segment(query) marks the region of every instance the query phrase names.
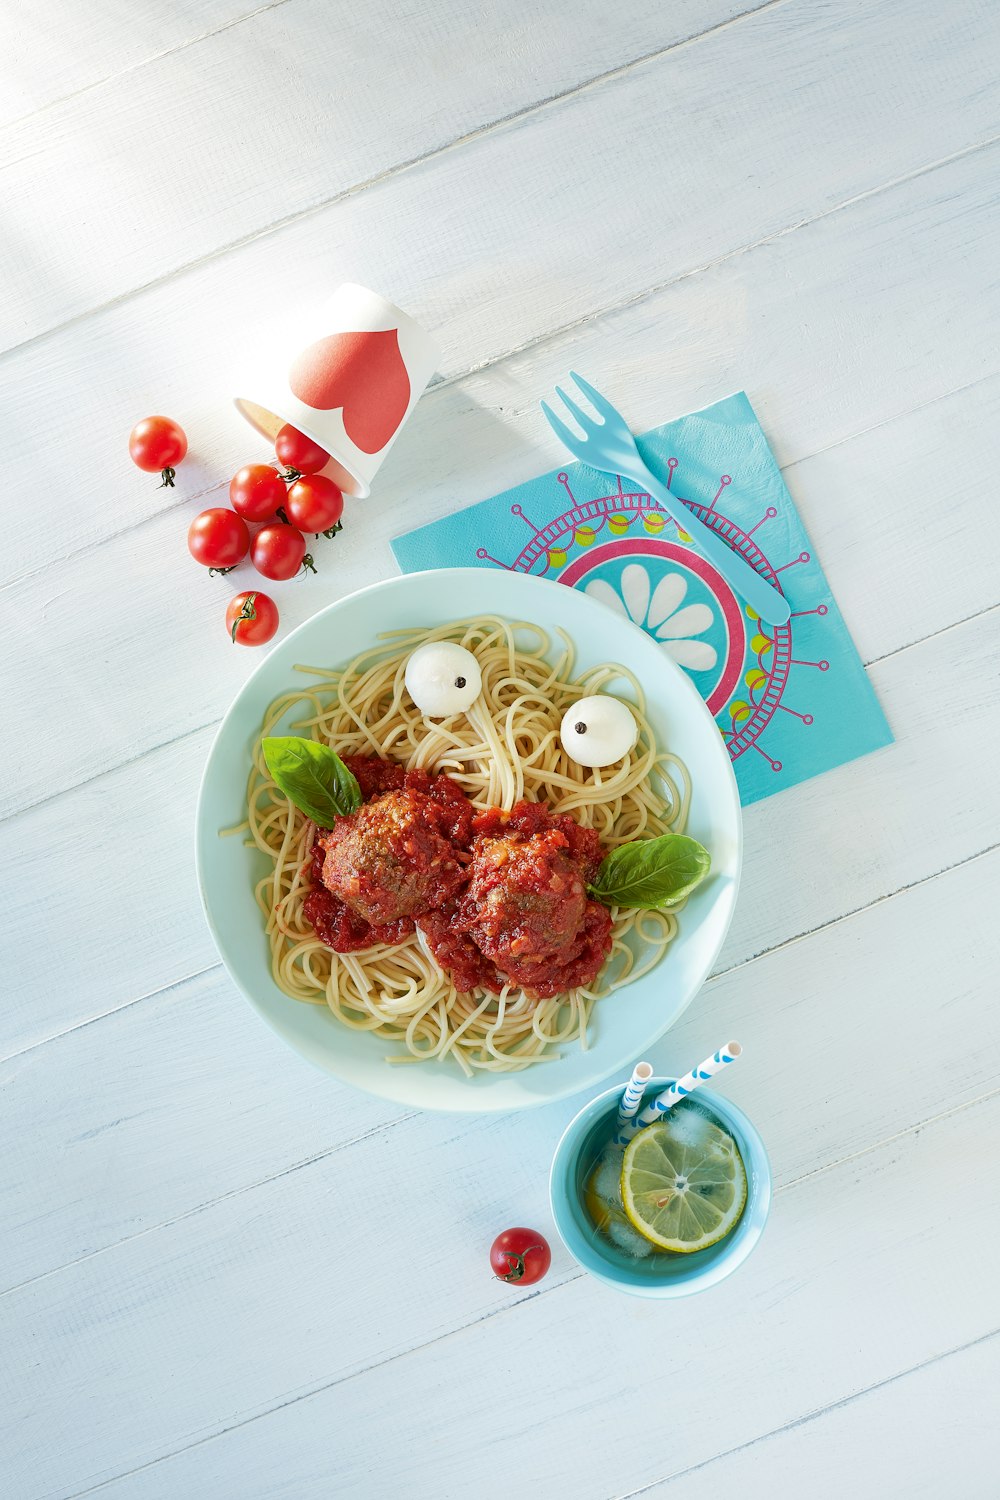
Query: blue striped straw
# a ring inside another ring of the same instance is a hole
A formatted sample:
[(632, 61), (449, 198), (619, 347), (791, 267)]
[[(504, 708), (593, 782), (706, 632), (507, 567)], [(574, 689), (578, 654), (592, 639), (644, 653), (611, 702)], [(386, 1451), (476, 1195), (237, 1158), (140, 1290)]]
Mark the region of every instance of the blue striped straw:
[(615, 1130), (616, 1136), (622, 1129), (636, 1114), (642, 1101), (645, 1088), (653, 1074), (653, 1068), (650, 1063), (643, 1061), (636, 1064), (630, 1079), (624, 1090), (620, 1104)]
[(728, 1065), (737, 1060), (743, 1051), (738, 1041), (730, 1041), (654, 1099), (639, 1113), (619, 1124), (615, 1139), (618, 1144), (626, 1144), (638, 1130), (658, 1120), (675, 1105)]

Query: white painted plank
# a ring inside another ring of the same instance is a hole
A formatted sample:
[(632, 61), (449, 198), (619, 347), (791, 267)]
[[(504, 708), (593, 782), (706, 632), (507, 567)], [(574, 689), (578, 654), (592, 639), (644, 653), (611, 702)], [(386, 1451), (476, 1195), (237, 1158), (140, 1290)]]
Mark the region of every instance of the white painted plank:
[[(390, 571), (389, 536), (559, 460), (556, 444), (537, 409), (537, 398), (573, 361), (622, 400), (637, 427), (746, 382), (784, 462), (830, 445), (851, 431), (883, 421), (997, 370), (990, 310), (1000, 315), (1000, 290), (991, 259), (971, 252), (977, 217), (997, 193), (983, 175), (1000, 148), (906, 184), (557, 339), (453, 387), (430, 394), (419, 410), (381, 501), (352, 504), (344, 534), (319, 554), (323, 572), (275, 590), (287, 629), (324, 603)], [(77, 731), (73, 741), (43, 741), (0, 796), (2, 814), (120, 763), (163, 740), (211, 721), (253, 665), (253, 653), (234, 651), (221, 623), (226, 598), (254, 574), (248, 564), (227, 580), (210, 580), (188, 559), (183, 538), (194, 507), (180, 502), (147, 523), (3, 591), (2, 612), (24, 636), (24, 647), (9, 664), (9, 732), (16, 737), (34, 725), (33, 697), (58, 651), (62, 709)], [(665, 332), (686, 322), (703, 342), (699, 374), (678, 343), (665, 348)], [(942, 266), (963, 261), (965, 297), (944, 299)], [(905, 262), (884, 250), (884, 240), (903, 236), (915, 247)], [(105, 601), (99, 615), (76, 608), (77, 601), (97, 595)], [(808, 346), (796, 333), (806, 306), (812, 323)], [(413, 475), (431, 473), (415, 506)], [(159, 690), (183, 673), (182, 696)], [(102, 682), (96, 690), (90, 674), (94, 661), (102, 664)], [(980, 550), (955, 551), (955, 567)], [(901, 602), (909, 593), (904, 573), (897, 595)], [(845, 286), (856, 298), (845, 311)]]
[[(347, 273), (382, 284), (443, 330), (452, 375), (582, 317), (587, 323), (427, 400), (332, 575), (290, 598), (289, 617), (388, 570), (387, 537), (560, 458), (534, 413), (539, 390), (576, 359), (625, 400), (637, 425), (746, 383), (774, 436), (790, 481), (866, 657), (881, 657), (995, 603), (985, 499), (971, 489), (996, 463), (996, 150), (982, 152), (697, 275), (610, 318), (590, 316), (996, 130), (993, 11), (810, 7), (795, 0), (660, 61), (473, 141), (6, 360), (5, 492), (43, 496), (57, 556), (161, 510), (159, 523), (4, 597), (4, 638), (31, 636), (30, 673), (5, 686), (4, 704), (30, 693), (32, 742), (51, 690), (66, 707), (40, 796), (113, 763), (118, 768), (0, 828), (17, 1008), (4, 1007), (22, 1046), (212, 961), (195, 902), (187, 848), (193, 785), (209, 734), (199, 731), (128, 765), (150, 723), (155, 742), (217, 715), (238, 674), (204, 657), (218, 625), (182, 555), (190, 501), (159, 494), (126, 466), (122, 438), (136, 415), (176, 403), (198, 449), (181, 494), (210, 486), (246, 455), (246, 438), (221, 402), (234, 332), (292, 268), (297, 297)], [(544, 1165), (570, 1104), (507, 1123), (402, 1119), (351, 1145), (362, 1101), (286, 1055), (215, 971), (0, 1066), (7, 1160), (0, 1168), (1, 1280), (42, 1277), (0, 1302), (6, 1365), (0, 1434), (11, 1495), (64, 1495), (204, 1436), (250, 1424), (109, 1487), (113, 1495), (308, 1495), (505, 1496), (529, 1485), (594, 1500), (663, 1481), (676, 1464), (725, 1474), (713, 1493), (764, 1484), (754, 1458), (711, 1458), (933, 1358), (999, 1321), (988, 1246), (1000, 1229), (988, 1181), (997, 1100), (801, 1182), (796, 1180), (925, 1118), (938, 1088), (954, 1104), (995, 1089), (996, 852), (720, 978), (655, 1054), (665, 1066), (742, 1031), (749, 1056), (728, 1089), (764, 1127), (784, 1187), (762, 1252), (730, 1288), (678, 1310), (628, 1304), (577, 1280), (563, 1255), (530, 1311), (485, 1278), (481, 1252), (501, 1221), (544, 1216)], [(747, 886), (723, 964), (732, 964), (995, 843), (995, 616), (880, 662), (872, 673), (902, 740), (899, 747), (750, 811)], [(182, 221), (164, 230), (164, 247), (213, 243), (284, 193), (321, 192), (345, 162), (319, 159), (340, 102), (311, 97), (299, 117), (272, 120), (262, 170), (208, 182), (257, 61), (221, 97), (181, 63), (138, 69), (154, 96), (143, 106), (137, 81), (24, 132), (35, 193), (65, 150), (108, 159), (106, 132), (135, 131), (113, 149), (131, 171), (152, 133), (180, 144)], [(159, 256), (152, 199), (140, 190), (117, 220), (54, 229), (53, 282), (29, 287), (30, 317), (90, 304)], [(520, 79), (503, 71), (519, 49), (568, 38), (562, 6), (487, 59), (500, 81), (474, 100), (463, 76), (407, 130), (411, 136), (573, 65), (572, 46)], [(607, 1353), (637, 1340), (694, 1350), (680, 1381), (618, 1380)], [(869, 1432), (861, 1417), (815, 1449), (783, 1434), (807, 1484), (811, 1455), (831, 1472)], [(344, 160), (390, 160), (421, 78)], [(63, 206), (32, 203), (6, 189), (4, 226), (23, 212), (28, 238), (0, 250), (13, 259)], [(384, 27), (417, 53), (453, 0)], [(588, 5), (589, 50), (634, 45), (635, 32)], [(151, 640), (168, 616), (152, 600), (169, 592), (182, 621), (167, 652)], [(952, 1432), (968, 1385), (940, 1383), (935, 1400)], [(108, 67), (142, 25), (124, 16), (108, 28)], [(298, 142), (304, 175), (287, 178), (273, 142)], [(888, 1447), (904, 1420), (880, 1413), (871, 1443)], [(886, 1077), (885, 1062), (904, 1027), (914, 1047)], [(215, 68), (244, 56), (240, 41), (211, 45)], [(656, 29), (695, 13), (641, 8)], [(555, 169), (575, 147), (591, 154), (552, 186)], [(343, 22), (313, 3), (322, 42)], [(903, 1487), (920, 1494), (919, 1444)], [(179, 75), (182, 111), (159, 90)], [(120, 596), (113, 563), (136, 573)], [(579, 188), (592, 171), (600, 213)], [(191, 167), (195, 132), (214, 131)], [(346, 1384), (294, 1405), (332, 1377)], [(426, 1246), (449, 1262), (435, 1277)], [(498, 265), (522, 272), (499, 288)]]
[[(965, 100), (986, 54), (958, 67), (926, 31), (962, 25), (923, 6), (910, 26), (882, 7), (852, 8), (852, 27), (799, 3), (785, 4), (501, 132), (488, 134), (89, 319), (77, 338), (45, 340), (0, 364), (10, 488), (30, 474), (48, 506), (47, 556), (59, 556), (176, 502), (127, 461), (126, 434), (149, 411), (167, 411), (185, 424), (193, 447), (181, 474), (181, 496), (204, 494), (261, 448), (229, 404), (244, 347), (349, 277), (383, 288), (433, 328), (443, 348), (442, 372), (452, 376), (678, 277), (688, 278), (628, 315), (598, 320), (553, 363), (542, 350), (425, 404), (379, 477), (370, 515), (412, 518), (415, 496), (438, 511), (532, 474), (532, 447), (558, 457), (534, 407), (570, 348), (616, 388), (636, 423), (651, 423), (745, 384), (780, 434), (783, 458), (799, 457), (996, 369), (989, 340), (997, 248), (994, 156), (844, 215), (718, 268), (715, 260), (978, 138), (986, 89)], [(37, 542), (11, 537), (0, 564), (5, 579), (40, 566)], [(878, 128), (870, 112), (882, 109), (896, 68), (919, 71), (919, 86), (890, 93), (899, 128)], [(963, 297), (954, 299), (952, 268), (961, 267)], [(782, 111), (760, 108), (759, 99), (781, 97)], [(104, 224), (106, 243), (120, 248), (117, 228)], [(587, 192), (571, 175), (590, 173)], [(718, 133), (704, 128), (723, 111)]]
[(124, 71), (139, 67), (166, 52), (172, 52), (225, 25), (231, 25), (259, 7), (250, 0), (173, 0), (169, 7), (155, 4), (126, 4), (119, 0), (88, 0), (86, 7), (72, 4), (51, 5), (37, 9), (21, 0), (0, 8), (0, 57), (3, 61), (0, 95), (0, 129), (83, 90), (104, 84), (111, 89), (113, 80)]
[[(238, 1193), (382, 1126), (392, 1125), (396, 1151), (405, 1151), (412, 1125), (399, 1108), (374, 1103), (304, 1065), (261, 1026), (218, 969), (0, 1065), (3, 1136), (17, 1145), (0, 1161), (0, 1292), (145, 1232), (234, 1192)], [(908, 1127), (936, 1109), (935, 1089), (953, 1103), (967, 1102), (999, 1084), (1000, 1013), (985, 1003), (1000, 956), (1000, 935), (992, 918), (1000, 856), (996, 852), (711, 982), (652, 1055), (658, 1065), (683, 1071), (728, 1034), (741, 1038), (747, 1061), (727, 1078), (726, 1091), (765, 1128), (779, 1180), (786, 1183)], [(453, 1142), (458, 1161), (464, 1135), (469, 1159), (504, 1184), (508, 1120), (497, 1125), (498, 1159), (482, 1144), (486, 1121), (428, 1123), (428, 1138)], [(580, 1101), (545, 1108), (516, 1131), (544, 1188), (545, 1155)], [(808, 1131), (799, 1127), (801, 1095), (788, 1075), (799, 1057), (814, 1103)], [(358, 1146), (350, 1146), (351, 1159), (336, 1170), (358, 1181), (380, 1181)], [(433, 1204), (426, 1211), (404, 1194), (402, 1205), (416, 1216), (410, 1237), (433, 1233)], [(179, 1226), (147, 1250), (154, 1260), (169, 1254), (171, 1233), (199, 1242), (199, 1231)], [(240, 1223), (256, 1201), (243, 1195), (213, 1212)], [(941, 928), (941, 942), (916, 945), (912, 933)], [(887, 975), (873, 974), (872, 954), (892, 955)], [(475, 1305), (457, 1304), (457, 1321), (473, 1316)], [(883, 1068), (882, 1059), (897, 1055), (901, 1065)], [(30, 1171), (34, 1159), (47, 1163), (43, 1174)], [(532, 1208), (544, 1212), (532, 1187)], [(88, 1271), (72, 1274), (85, 1287)]]
[[(753, 8), (756, 0), (685, 0), (666, 9), (651, 0), (633, 0), (626, 25), (609, 26), (600, 0), (583, 0), (568, 24), (562, 7), (442, 0), (408, 11), (405, 27), (392, 0), (373, 0), (360, 16), (323, 0), (295, 0), (291, 5), (265, 5), (239, 25), (211, 32), (194, 45), (163, 55), (15, 124), (3, 132), (8, 218), (3, 348), (290, 217), (308, 212), (339, 194), (498, 121)], [(964, 93), (974, 126), (980, 114), (973, 93)]]
[[(74, 1492), (228, 1427), (236, 1430), (125, 1479), (107, 1491), (137, 1500), (238, 1489), (248, 1497), (405, 1494), (409, 1500), (476, 1494), (494, 1500), (526, 1488), (591, 1500), (628, 1492), (972, 1339), (1000, 1324), (1000, 1284), (983, 1246), (1000, 1234), (1000, 1204), (981, 1188), (1000, 1118), (1000, 1097), (995, 1096), (779, 1192), (762, 1246), (740, 1273), (707, 1295), (667, 1304), (633, 1301), (580, 1276), (504, 1307), (510, 1291), (487, 1287), (479, 1247), (515, 1204), (517, 1218), (541, 1196), (538, 1129), (527, 1140), (517, 1119), (492, 1147), (505, 1161), (499, 1179), (490, 1169), (486, 1141), (463, 1129), (460, 1151), (411, 1124), (352, 1153), (355, 1184), (376, 1185), (367, 1212), (401, 1214), (434, 1183), (431, 1242), (409, 1230), (420, 1256), (399, 1255), (350, 1219), (354, 1205), (319, 1167), (284, 1180), (310, 1190), (278, 1215), (256, 1193), (253, 1214), (221, 1233), (211, 1212), (187, 1222), (204, 1228), (202, 1244), (140, 1268), (118, 1255), (93, 1262), (85, 1284), (68, 1272), (8, 1298), (26, 1329), (8, 1344), (19, 1375), (3, 1418), (15, 1436), (14, 1471), (21, 1493)], [(433, 1343), (348, 1379), (345, 1367), (362, 1328), (367, 1361), (419, 1317)], [(499, 1314), (442, 1338), (445, 1324), (476, 1294)], [(671, 1377), (650, 1379), (650, 1367), (666, 1348), (683, 1366)], [(285, 1404), (256, 1421), (265, 1386)], [(932, 1294), (946, 1264), (951, 1295)], [(370, 1160), (391, 1141), (392, 1162)], [(808, 1130), (805, 1106), (790, 1127)], [(59, 1448), (44, 1440), (59, 1422)], [(879, 1075), (861, 1059), (866, 1084)], [(567, 1274), (561, 1253), (552, 1274)]]
[(804, 1418), (729, 1455), (642, 1491), (643, 1496), (680, 1500), (717, 1500), (720, 1495), (739, 1494), (742, 1500), (772, 1500), (780, 1483), (782, 1495), (809, 1495), (810, 1500), (883, 1500), (890, 1495), (905, 1495), (907, 1500), (937, 1500), (942, 1495), (988, 1497), (995, 1491), (998, 1453), (995, 1394), (1000, 1382), (1000, 1336), (994, 1334), (916, 1369), (888, 1378), (885, 1383), (822, 1412)]
[[(3, 1116), (10, 1144), (0, 1174), (0, 1291), (140, 1234), (221, 1196), (236, 1193), (332, 1151), (339, 1151), (374, 1127), (386, 1128), (407, 1117), (402, 1106), (371, 1102), (300, 1059), (263, 1026), (218, 968), (118, 1012), (106, 1026), (85, 1026), (62, 1038), (58, 1049), (37, 1049), (0, 1065)], [(245, 1200), (234, 1208), (238, 1218), (248, 1210)], [(45, 1173), (34, 1172), (32, 1163), (45, 1161)]]
[[(1000, 648), (1000, 613), (996, 611), (887, 659), (872, 670), (873, 681), (898, 736), (898, 745), (752, 807), (745, 815), (745, 875), (734, 923), (719, 963), (723, 969), (971, 856), (1000, 840), (1000, 789), (990, 772), (990, 746), (1000, 735), (1000, 704), (984, 688)], [(18, 872), (6, 900), (10, 923), (2, 961), (11, 997), (0, 1022), (1, 1056), (15, 1052), (216, 962), (216, 953), (198, 907), (189, 830), (198, 780), (212, 731), (203, 731), (0, 824), (0, 867)], [(39, 926), (39, 912), (60, 941), (42, 951), (21, 936)], [(948, 793), (928, 794), (940, 781), (946, 766)]]
[(783, 475), (821, 558), (832, 589), (864, 661), (872, 661), (962, 619), (968, 618), (1000, 601), (995, 547), (990, 544), (996, 517), (988, 502), (989, 476), (1000, 461), (1000, 380), (992, 377), (786, 467)]
[(1000, 801), (994, 806), (991, 783), (1000, 706), (993, 679), (1000, 642), (1000, 609), (882, 661), (869, 672), (898, 740), (895, 745), (753, 806), (746, 820), (753, 837), (736, 914), (719, 963), (725, 966), (859, 906), (996, 844), (1000, 835)]
[(0, 1013), (0, 1057), (33, 1045), (56, 1029), (79, 1024), (219, 962), (202, 910), (195, 871), (192, 826), (199, 781), (214, 731), (208, 730), (177, 741), (110, 774), (43, 803), (21, 817), (0, 824), (0, 860), (5, 870), (0, 965), (7, 995)]

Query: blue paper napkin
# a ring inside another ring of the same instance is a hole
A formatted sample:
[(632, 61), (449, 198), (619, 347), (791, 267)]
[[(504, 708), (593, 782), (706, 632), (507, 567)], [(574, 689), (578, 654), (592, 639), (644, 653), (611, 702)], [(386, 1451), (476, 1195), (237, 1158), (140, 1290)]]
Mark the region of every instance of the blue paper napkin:
[(892, 734), (747, 396), (742, 392), (645, 433), (637, 443), (648, 464), (693, 511), (786, 593), (793, 617), (783, 628), (761, 624), (659, 506), (631, 484), (578, 464), (568, 465), (395, 539), (391, 545), (403, 572), (450, 566), (498, 567), (556, 580), (582, 590), (637, 622), (687, 672), (709, 704), (729, 749), (745, 805), (893, 742)]

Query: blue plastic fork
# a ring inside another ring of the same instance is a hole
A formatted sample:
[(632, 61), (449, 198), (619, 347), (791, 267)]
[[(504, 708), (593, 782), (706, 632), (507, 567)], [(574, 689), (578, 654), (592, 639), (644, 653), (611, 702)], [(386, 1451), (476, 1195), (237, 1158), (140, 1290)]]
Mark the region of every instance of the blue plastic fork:
[(596, 469), (627, 478), (642, 487), (692, 539), (702, 553), (764, 622), (783, 625), (790, 619), (790, 607), (786, 598), (685, 506), (681, 500), (654, 476), (642, 459), (628, 425), (614, 406), (581, 376), (571, 371), (572, 379), (600, 416), (600, 422), (587, 414), (557, 385), (556, 392), (584, 435), (570, 429), (543, 400), (540, 405), (552, 430), (576, 458)]

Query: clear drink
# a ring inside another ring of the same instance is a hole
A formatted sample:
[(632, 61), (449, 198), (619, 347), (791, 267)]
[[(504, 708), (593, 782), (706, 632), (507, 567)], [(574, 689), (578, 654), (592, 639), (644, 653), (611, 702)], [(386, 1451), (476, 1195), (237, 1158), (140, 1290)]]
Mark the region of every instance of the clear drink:
[[(663, 1164), (655, 1160), (651, 1183), (631, 1179), (631, 1204), (617, 1196), (615, 1162), (601, 1159), (615, 1132), (622, 1087), (619, 1083), (585, 1104), (567, 1126), (555, 1150), (550, 1177), (550, 1200), (555, 1224), (566, 1247), (585, 1270), (619, 1291), (654, 1299), (674, 1299), (711, 1288), (742, 1265), (760, 1239), (770, 1208), (771, 1176), (767, 1154), (757, 1129), (742, 1111), (716, 1091), (707, 1088), (669, 1112), (694, 1131), (717, 1130), (724, 1171), (716, 1175), (745, 1185), (745, 1201), (734, 1195), (727, 1228), (724, 1215), (715, 1214), (715, 1229), (725, 1228), (721, 1238), (689, 1253), (674, 1252), (650, 1241), (649, 1253), (635, 1253), (640, 1246), (620, 1229), (613, 1238), (609, 1207), (631, 1224), (629, 1208), (640, 1217), (649, 1215), (641, 1194), (651, 1189), (654, 1220), (658, 1209), (657, 1198), (669, 1196), (662, 1189)], [(629, 1144), (633, 1169), (641, 1140), (656, 1141), (659, 1121)], [(650, 1079), (646, 1099), (656, 1097), (675, 1081), (670, 1076)], [(683, 1192), (707, 1184), (696, 1172), (684, 1177)], [(604, 1169), (600, 1182), (592, 1181), (597, 1167)]]
[(629, 1152), (628, 1167), (624, 1149), (613, 1141), (614, 1118), (599, 1121), (580, 1154), (577, 1185), (591, 1239), (607, 1257), (629, 1261), (633, 1270), (641, 1269), (636, 1263), (648, 1261), (650, 1274), (661, 1276), (666, 1262), (707, 1254), (737, 1228), (747, 1202), (747, 1174), (736, 1139), (704, 1099), (683, 1100), (659, 1121), (633, 1137), (642, 1144)]

